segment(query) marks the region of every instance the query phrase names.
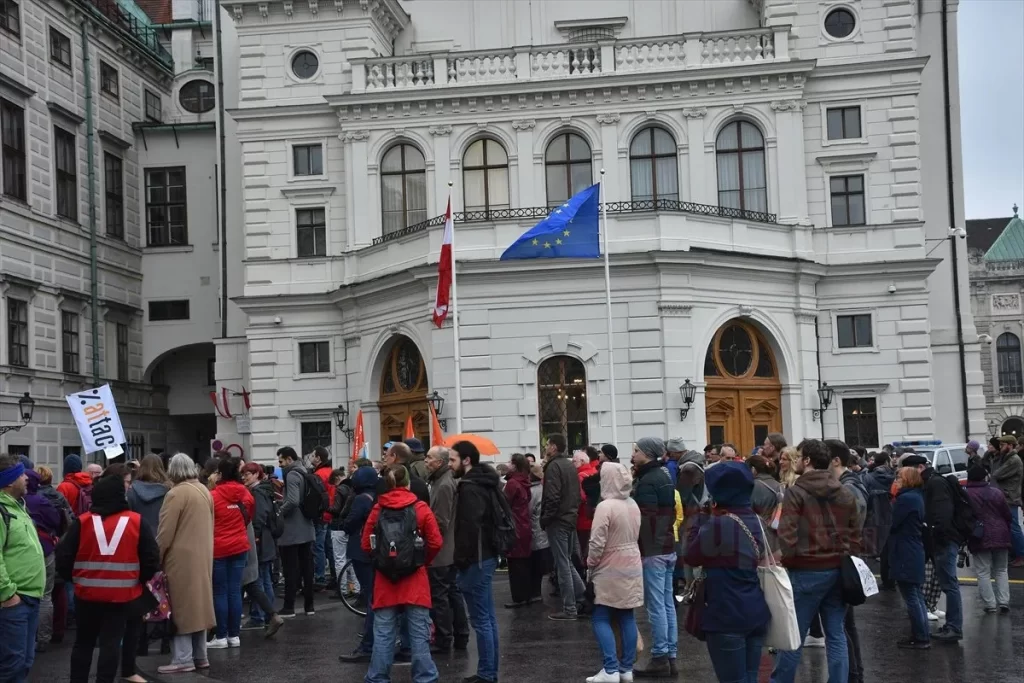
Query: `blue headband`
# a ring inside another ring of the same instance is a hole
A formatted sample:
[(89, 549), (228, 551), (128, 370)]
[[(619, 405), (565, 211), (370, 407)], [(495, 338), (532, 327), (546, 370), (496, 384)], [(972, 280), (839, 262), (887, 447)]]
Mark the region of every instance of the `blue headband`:
[(23, 463), (20, 462), (15, 465), (0, 472), (0, 489), (5, 488), (11, 485), (21, 477), (25, 472), (25, 467)]

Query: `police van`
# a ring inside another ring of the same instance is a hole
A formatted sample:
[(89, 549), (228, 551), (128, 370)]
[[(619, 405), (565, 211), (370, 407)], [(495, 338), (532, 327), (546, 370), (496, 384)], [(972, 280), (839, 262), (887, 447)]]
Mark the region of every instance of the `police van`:
[(943, 475), (955, 474), (958, 480), (962, 482), (967, 481), (968, 457), (966, 450), (966, 443), (944, 444), (938, 440), (923, 440), (919, 441), (900, 441), (891, 443), (894, 448), (910, 448), (916, 453), (928, 458), (936, 473)]

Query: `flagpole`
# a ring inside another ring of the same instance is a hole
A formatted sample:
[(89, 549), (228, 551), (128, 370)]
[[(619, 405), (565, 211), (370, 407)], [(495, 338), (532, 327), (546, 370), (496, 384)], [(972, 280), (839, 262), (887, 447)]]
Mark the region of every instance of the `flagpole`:
[(613, 325), (610, 280), (609, 243), (608, 234), (607, 207), (604, 196), (605, 189), (604, 185), (605, 169), (601, 168), (600, 172), (601, 178), (600, 188), (602, 216), (602, 227), (601, 231), (603, 243), (605, 289), (606, 299), (607, 330), (608, 344), (611, 419), (612, 435), (612, 443), (618, 448), (617, 427), (616, 394), (614, 363)]
[(462, 433), (461, 376), (461, 360), (459, 322), (459, 310), (457, 290), (456, 261), (456, 242), (454, 224), (454, 208), (452, 204), (452, 192), (453, 182), (448, 180), (449, 194), (449, 206), (452, 206), (452, 219), (453, 225), (451, 241), (451, 269), (452, 313), (454, 340), (455, 401), (456, 407), (456, 425), (455, 434)]

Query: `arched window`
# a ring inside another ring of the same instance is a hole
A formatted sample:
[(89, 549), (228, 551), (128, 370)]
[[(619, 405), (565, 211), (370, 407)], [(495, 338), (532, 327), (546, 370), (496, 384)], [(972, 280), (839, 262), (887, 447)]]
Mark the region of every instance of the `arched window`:
[(590, 146), (584, 138), (577, 134), (568, 132), (556, 136), (548, 145), (545, 156), (547, 199), (549, 207), (564, 203), (568, 198), (593, 184), (593, 176)]
[(1020, 340), (1016, 335), (1008, 332), (999, 335), (996, 344), (999, 394), (1024, 394), (1024, 377), (1022, 377), (1021, 350)]
[(423, 154), (414, 146), (405, 143), (392, 146), (385, 154), (381, 163), (381, 185), (383, 234), (389, 234), (426, 220), (427, 216), (425, 164)]
[(659, 127), (649, 127), (638, 132), (634, 137), (630, 146), (630, 161), (632, 201), (678, 200), (678, 169), (675, 140), (668, 132)]
[(507, 153), (500, 143), (492, 139), (481, 139), (472, 143), (465, 152), (463, 162), (464, 211), (489, 211), (509, 208), (509, 174)]
[(719, 197), (719, 206), (729, 208), (760, 212), (767, 212), (767, 203), (764, 138), (756, 126), (746, 121), (734, 121), (727, 124), (720, 132), (716, 142)]
[(548, 436), (560, 433), (566, 437), (570, 451), (584, 447), (589, 444), (588, 435), (588, 421), (586, 372), (582, 362), (571, 356), (559, 355), (550, 357), (541, 363), (538, 369), (538, 381), (539, 421), (541, 444), (545, 443)]
[(183, 85), (179, 91), (179, 102), (186, 111), (193, 113), (204, 113), (214, 109), (216, 102), (214, 86), (211, 82), (200, 79), (195, 79)]

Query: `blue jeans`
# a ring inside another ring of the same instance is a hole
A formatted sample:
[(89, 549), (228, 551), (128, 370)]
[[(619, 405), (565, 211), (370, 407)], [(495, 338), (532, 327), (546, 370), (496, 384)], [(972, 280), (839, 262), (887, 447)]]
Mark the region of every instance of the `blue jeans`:
[(758, 672), (764, 638), (763, 634), (750, 634), (706, 632), (706, 645), (719, 683), (758, 683)]
[[(825, 634), (828, 677), (828, 683), (847, 683), (849, 672), (848, 652), (844, 626), (846, 607), (842, 600), (840, 569), (827, 570), (789, 570), (789, 575), (792, 583), (801, 641), (807, 636), (810, 624), (816, 613), (820, 613)], [(780, 652), (777, 657), (775, 667), (771, 677), (771, 683), (793, 683), (801, 660), (802, 644), (800, 649), (790, 652)]]
[(391, 683), (390, 670), (393, 662), (395, 641), (399, 634), (399, 617), (404, 616), (408, 623), (411, 640), (412, 668), (412, 683), (436, 683), (439, 679), (439, 674), (430, 654), (430, 624), (429, 609), (418, 606), (406, 605), (401, 607), (382, 608), (375, 611), (374, 628), (374, 643), (370, 665), (365, 677), (365, 683)]
[[(632, 672), (636, 657), (637, 629), (633, 609), (618, 609), (598, 604), (594, 608), (592, 616), (592, 627), (603, 657), (604, 670), (608, 673)], [(613, 619), (617, 622), (622, 637), (622, 659), (618, 658), (615, 635), (612, 626)]]
[(1011, 532), (1012, 554), (1015, 558), (1024, 558), (1024, 531), (1021, 526), (1020, 518), (1021, 506), (1010, 506), (1011, 518), (1011, 523), (1010, 528)]
[(7, 683), (23, 683), (27, 680), (35, 658), (37, 626), (38, 628), (40, 599), (21, 595), (20, 602), (16, 607), (0, 608), (0, 681)]
[(372, 652), (374, 643), (374, 611), (372, 607), (375, 571), (371, 563), (354, 559), (352, 564), (360, 586), (361, 595), (365, 603), (366, 615), (364, 619), (363, 635), (358, 649), (364, 652)]
[[(271, 604), (275, 601), (273, 577), (273, 568), (274, 560), (259, 563), (259, 575), (257, 582)], [(254, 600), (252, 601), (250, 611), (250, 620), (255, 624), (265, 623), (268, 617), (259, 607)]]
[(313, 551), (314, 573), (314, 581), (317, 583), (325, 583), (326, 579), (327, 563), (325, 551), (326, 542), (329, 536), (329, 529), (327, 524), (321, 521), (314, 521), (315, 537)]
[(911, 624), (911, 631), (914, 640), (920, 642), (930, 642), (930, 632), (921, 584), (898, 581), (897, 585), (904, 600)]
[(642, 558), (643, 567), (644, 599), (652, 632), (651, 656), (675, 659), (677, 655), (678, 633), (676, 613), (673, 594), (673, 579), (676, 560), (676, 554), (662, 555)]
[(940, 587), (946, 598), (946, 615), (944, 628), (948, 628), (958, 633), (962, 633), (962, 602), (957, 574), (957, 564), (959, 545), (953, 542), (949, 542), (936, 548), (933, 559), (936, 577)]
[(243, 552), (238, 554), (214, 560), (213, 571), (213, 592), (216, 621), (216, 638), (221, 639), (228, 637), (238, 637), (240, 632), (242, 609), (242, 590), (241, 581), (246, 562), (247, 552)]
[(487, 681), (497, 681), (499, 660), (499, 641), (492, 587), (493, 576), (497, 565), (497, 558), (491, 558), (474, 564), (458, 572), (458, 584), (466, 603), (470, 623), (475, 631), (478, 651), (478, 663), (477, 676)]

